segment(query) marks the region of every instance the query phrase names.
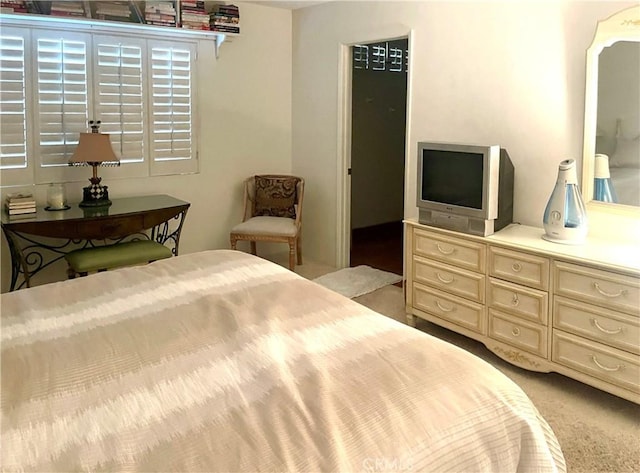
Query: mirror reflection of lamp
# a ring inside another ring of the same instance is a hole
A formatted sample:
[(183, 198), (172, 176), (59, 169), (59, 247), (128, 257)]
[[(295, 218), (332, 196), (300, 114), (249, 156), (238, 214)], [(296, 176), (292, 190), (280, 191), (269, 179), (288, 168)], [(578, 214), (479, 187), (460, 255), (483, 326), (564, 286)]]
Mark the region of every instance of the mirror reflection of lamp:
[(89, 179), (91, 185), (83, 188), (83, 199), (79, 206), (82, 207), (98, 207), (111, 205), (108, 194), (108, 187), (101, 184), (101, 179), (97, 174), (97, 166), (119, 166), (120, 162), (113, 150), (108, 134), (103, 134), (99, 132), (100, 121), (90, 120), (89, 124), (91, 128), (91, 133), (80, 133), (79, 143), (75, 151), (70, 160), (69, 165), (74, 166), (92, 166), (93, 170), (93, 176)]

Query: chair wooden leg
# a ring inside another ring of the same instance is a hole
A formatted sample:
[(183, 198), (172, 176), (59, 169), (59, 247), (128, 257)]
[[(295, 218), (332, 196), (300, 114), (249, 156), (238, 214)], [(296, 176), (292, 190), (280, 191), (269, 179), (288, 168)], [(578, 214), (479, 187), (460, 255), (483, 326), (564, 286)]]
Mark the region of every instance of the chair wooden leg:
[(236, 238), (233, 236), (230, 237), (230, 242), (231, 248), (232, 250), (236, 250), (237, 244), (237, 238)]
[(296, 245), (297, 259), (297, 263), (298, 265), (302, 265), (303, 264), (302, 260), (301, 241), (301, 237), (302, 236), (298, 235)]
[(257, 253), (257, 249), (255, 240), (250, 242), (251, 250), (251, 254), (256, 255)]
[(295, 239), (290, 239), (289, 242), (289, 269), (292, 271), (296, 270), (295, 269), (295, 264), (296, 248)]

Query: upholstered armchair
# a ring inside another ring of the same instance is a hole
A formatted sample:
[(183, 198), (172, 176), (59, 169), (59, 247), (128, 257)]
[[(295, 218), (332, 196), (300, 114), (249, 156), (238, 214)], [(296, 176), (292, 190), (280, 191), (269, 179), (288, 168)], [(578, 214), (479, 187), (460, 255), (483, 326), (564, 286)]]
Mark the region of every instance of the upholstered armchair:
[(271, 174), (252, 176), (245, 180), (244, 187), (244, 206), (243, 221), (231, 229), (230, 236), (231, 248), (235, 250), (237, 246), (237, 242), (241, 240), (249, 241), (251, 246), (251, 253), (256, 255), (256, 242), (280, 242), (289, 244), (289, 269), (293, 271), (297, 260), (297, 264), (302, 264), (301, 245), (302, 207), (304, 188), (304, 179), (296, 176)]

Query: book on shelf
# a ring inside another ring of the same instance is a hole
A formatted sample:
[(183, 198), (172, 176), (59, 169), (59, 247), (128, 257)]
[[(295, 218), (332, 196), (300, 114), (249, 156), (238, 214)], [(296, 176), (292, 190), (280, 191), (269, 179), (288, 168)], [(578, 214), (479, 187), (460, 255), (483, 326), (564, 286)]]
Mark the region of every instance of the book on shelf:
[(210, 17), (210, 28), (212, 31), (232, 33), (240, 33), (240, 16), (238, 7), (234, 5), (217, 5)]
[[(172, 1), (145, 1), (145, 23), (154, 25), (175, 27), (179, 21), (175, 7), (175, 3)], [(163, 17), (159, 20), (158, 16)]]
[(132, 12), (128, 1), (117, 1), (113, 2), (99, 1), (94, 2), (95, 11), (93, 16), (95, 19), (128, 22), (132, 21)]
[(0, 11), (3, 13), (27, 13), (28, 9), (27, 2), (23, 0), (2, 0), (0, 3)]
[(83, 1), (77, 0), (79, 1), (52, 1), (51, 5), (50, 16), (76, 17), (86, 17), (87, 13), (85, 10)]

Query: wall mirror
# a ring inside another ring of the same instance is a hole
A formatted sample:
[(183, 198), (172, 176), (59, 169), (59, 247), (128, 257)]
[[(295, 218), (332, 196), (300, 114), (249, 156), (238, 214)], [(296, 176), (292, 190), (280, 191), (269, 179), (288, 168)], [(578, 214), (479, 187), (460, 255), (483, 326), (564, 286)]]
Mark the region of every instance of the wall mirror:
[[(640, 5), (623, 10), (598, 23), (593, 42), (587, 51), (586, 64), (585, 117), (583, 157), (583, 197), (590, 211), (624, 215), (634, 218), (640, 218)], [(595, 154), (605, 154), (608, 158), (610, 180), (615, 202), (611, 202), (599, 192), (594, 193), (603, 181), (593, 181), (606, 175), (606, 159), (599, 158), (597, 167)]]

